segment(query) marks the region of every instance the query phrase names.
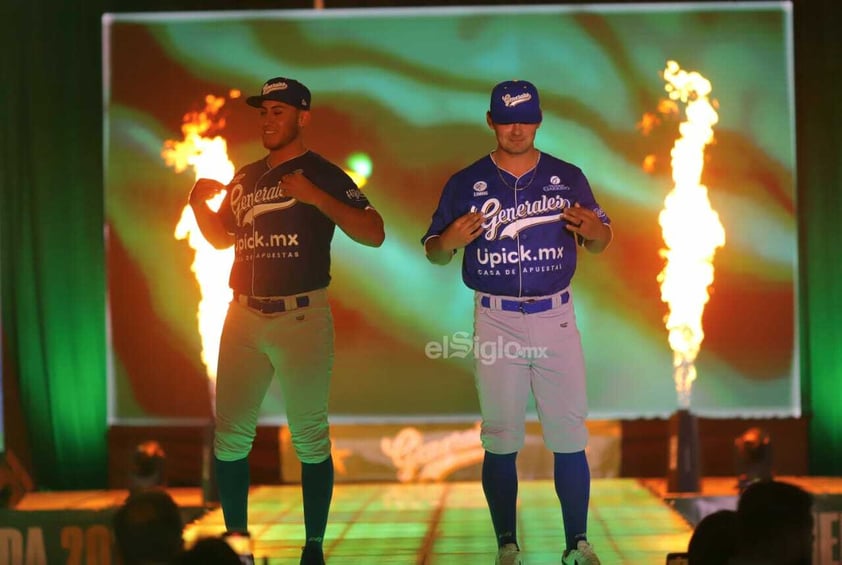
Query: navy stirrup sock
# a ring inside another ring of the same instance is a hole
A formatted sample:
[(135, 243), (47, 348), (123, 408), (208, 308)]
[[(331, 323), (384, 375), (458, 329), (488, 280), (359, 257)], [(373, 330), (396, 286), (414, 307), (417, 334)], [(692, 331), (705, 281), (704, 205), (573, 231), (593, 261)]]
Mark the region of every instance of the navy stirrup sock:
[(302, 463), (302, 489), (306, 544), (309, 545), (316, 544), (321, 547), (326, 529), (334, 484), (334, 469), (332, 457), (330, 455), (325, 461), (316, 464)]
[(222, 507), (226, 530), (230, 531), (247, 532), (248, 526), (248, 495), (250, 483), (250, 472), (248, 458), (232, 461), (222, 461), (214, 456), (214, 462), (220, 501)]
[(517, 452), (503, 455), (495, 454), (486, 451), (482, 468), (482, 486), (487, 501), (499, 547), (509, 543), (517, 544), (516, 525), (516, 510), (518, 487), (518, 481), (516, 465)]
[(561, 505), (567, 550), (576, 549), (577, 542), (586, 539), (588, 509), (590, 490), (590, 471), (584, 451), (572, 453), (554, 453), (554, 479), (556, 492)]

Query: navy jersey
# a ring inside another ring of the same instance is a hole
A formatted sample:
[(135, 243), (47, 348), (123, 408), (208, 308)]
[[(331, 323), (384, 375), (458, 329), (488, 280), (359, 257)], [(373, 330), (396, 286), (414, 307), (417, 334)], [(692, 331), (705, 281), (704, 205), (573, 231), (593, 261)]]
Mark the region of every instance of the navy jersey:
[(452, 176), (445, 185), (430, 226), (422, 241), (441, 234), (454, 220), (471, 211), (480, 211), (484, 215), (483, 234), (465, 247), (462, 266), (463, 281), (469, 288), (490, 294), (517, 297), (545, 296), (562, 290), (569, 285), (576, 268), (577, 248), (574, 234), (566, 229), (566, 222), (560, 217), (565, 208), (576, 204), (594, 211), (604, 223), (610, 224), (610, 220), (596, 202), (586, 177), (578, 167), (541, 151), (536, 167), (518, 178), (497, 167), (489, 154)]
[(255, 296), (285, 296), (327, 287), (330, 281), (330, 247), (336, 224), (312, 205), (303, 204), (292, 198), (279, 196), (281, 177), (299, 170), (316, 186), (342, 202), (356, 208), (369, 207), (369, 201), (346, 173), (316, 153), (310, 151), (270, 169), (265, 159), (246, 165), (239, 170), (229, 184), (219, 214), (226, 228), (235, 238), (235, 257), (229, 280), (230, 287), (237, 293)]

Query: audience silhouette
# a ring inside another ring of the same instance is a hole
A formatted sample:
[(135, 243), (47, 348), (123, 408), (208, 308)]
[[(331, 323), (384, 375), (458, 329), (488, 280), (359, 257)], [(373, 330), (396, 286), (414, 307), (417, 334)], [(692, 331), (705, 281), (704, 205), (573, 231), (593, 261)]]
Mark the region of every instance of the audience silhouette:
[(737, 513), (732, 510), (721, 510), (712, 513), (703, 518), (695, 528), (688, 545), (688, 557), (689, 565), (727, 565), (729, 561), (736, 553), (737, 537)]
[(747, 484), (737, 500), (737, 510), (720, 510), (706, 516), (697, 524), (689, 541), (687, 552), (683, 554), (674, 553), (669, 555), (676, 557), (686, 556), (690, 565), (811, 565), (813, 561), (814, 534), (813, 499), (811, 494), (797, 485), (772, 479), (764, 479)]
[(729, 565), (808, 565), (812, 564), (814, 518), (813, 513), (813, 498), (807, 491), (791, 483), (773, 480), (762, 480), (748, 485), (739, 498), (737, 509), (737, 542), (736, 555)]
[(123, 565), (157, 565), (174, 563), (183, 549), (183, 523), (180, 509), (174, 500), (165, 490), (155, 488), (132, 492), (113, 516), (113, 527), (118, 556)]

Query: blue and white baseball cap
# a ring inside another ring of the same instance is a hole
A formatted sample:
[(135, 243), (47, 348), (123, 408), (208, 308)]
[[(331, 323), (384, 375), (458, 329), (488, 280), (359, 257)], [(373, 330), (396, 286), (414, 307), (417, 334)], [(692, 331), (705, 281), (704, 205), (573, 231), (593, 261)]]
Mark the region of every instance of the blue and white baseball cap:
[(259, 108), (262, 106), (262, 102), (266, 100), (271, 100), (285, 103), (300, 109), (309, 110), (311, 101), (311, 94), (308, 88), (298, 81), (293, 79), (282, 77), (276, 77), (270, 79), (264, 83), (260, 95), (247, 97), (246, 101), (248, 105)]
[(493, 122), (499, 124), (526, 123), (533, 124), (542, 122), (542, 115), (537, 88), (530, 82), (522, 80), (500, 82), (492, 89), (490, 104), (490, 115)]

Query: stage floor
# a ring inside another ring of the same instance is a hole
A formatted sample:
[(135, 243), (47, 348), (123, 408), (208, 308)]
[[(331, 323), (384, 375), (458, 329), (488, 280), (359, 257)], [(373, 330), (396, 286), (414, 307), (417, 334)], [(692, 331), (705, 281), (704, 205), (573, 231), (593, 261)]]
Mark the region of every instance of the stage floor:
[[(325, 544), (327, 562), (333, 565), (369, 563), (404, 565), (492, 565), (497, 551), (480, 482), (457, 482), (428, 484), (340, 484), (336, 486)], [(637, 479), (599, 479), (593, 481), (589, 525), (589, 537), (604, 564), (661, 565), (668, 551), (684, 551), (692, 529), (684, 519)], [(298, 486), (262, 486), (252, 489), (250, 501), (250, 518), (257, 556), (266, 557), (265, 564), (297, 564), (303, 537), (301, 498)], [(521, 481), (519, 491), (519, 541), (529, 565), (559, 565), (563, 546), (563, 531), (559, 506), (552, 481)], [(221, 511), (214, 509), (187, 527), (187, 539), (223, 531)]]
[[(336, 485), (325, 546), (328, 564), (334, 565), (369, 563), (405, 565), (492, 565), (496, 552), (489, 517), (480, 482), (446, 482), (426, 484), (371, 483)], [(685, 550), (693, 529), (690, 522), (678, 510), (693, 503), (736, 504), (736, 481), (732, 478), (703, 478), (701, 492), (681, 495), (668, 492), (664, 479), (593, 479), (588, 534), (604, 565), (662, 565), (668, 552)], [(255, 486), (250, 494), (250, 523), (259, 563), (275, 565), (297, 564), (304, 535), (299, 485)], [(563, 546), (563, 533), (560, 511), (551, 481), (521, 481), (519, 492), (519, 539), (528, 565), (558, 565)], [(13, 511), (22, 516), (50, 510), (62, 516), (117, 508), (126, 497), (126, 490), (105, 491), (37, 492), (27, 494)], [(191, 520), (184, 531), (187, 544), (202, 536), (216, 535), (224, 531), (221, 509), (204, 510), (199, 488), (175, 488), (167, 489)], [(842, 495), (842, 478), (780, 477), (776, 479), (792, 482), (820, 497)], [(836, 509), (824, 527), (831, 534), (842, 514)], [(816, 563), (837, 563), (836, 559), (827, 558)]]

